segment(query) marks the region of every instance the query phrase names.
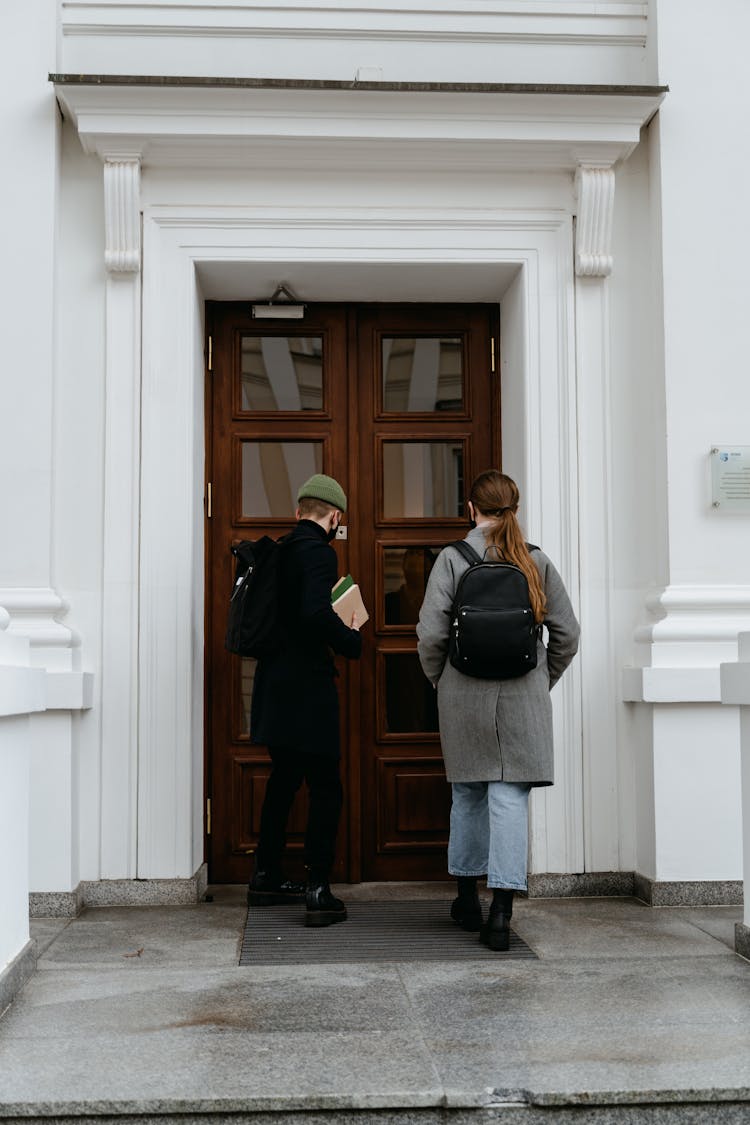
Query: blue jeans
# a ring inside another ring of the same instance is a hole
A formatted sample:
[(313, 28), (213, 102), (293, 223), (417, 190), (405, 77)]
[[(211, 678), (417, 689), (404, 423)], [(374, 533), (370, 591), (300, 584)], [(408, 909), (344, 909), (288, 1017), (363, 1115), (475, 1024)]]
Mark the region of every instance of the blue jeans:
[(528, 815), (529, 785), (499, 781), (453, 783), (448, 854), (448, 869), (452, 876), (477, 877), (487, 874), (487, 887), (526, 890), (528, 858)]

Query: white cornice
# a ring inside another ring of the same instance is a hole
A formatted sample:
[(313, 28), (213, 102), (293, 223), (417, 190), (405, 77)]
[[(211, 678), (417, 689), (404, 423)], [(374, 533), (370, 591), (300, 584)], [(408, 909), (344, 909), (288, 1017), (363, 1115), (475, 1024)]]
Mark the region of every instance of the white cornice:
[(167, 37), (173, 39), (196, 38), (257, 38), (403, 41), (408, 42), (503, 42), (607, 46), (644, 48), (647, 32), (647, 4), (639, 0), (536, 0), (483, 0), (416, 0), (396, 5), (390, 0), (370, 0), (366, 6), (345, 0), (279, 0), (275, 2), (196, 3), (182, 2), (151, 4), (123, 0), (115, 5), (91, 0), (63, 0), (61, 7), (61, 29), (64, 41), (78, 38)]
[(378, 165), (463, 167), (467, 159), (472, 167), (576, 170), (579, 165), (610, 165), (628, 156), (639, 141), (641, 127), (657, 109), (663, 94), (518, 93), (331, 89), (162, 87), (155, 85), (88, 85), (60, 82), (55, 88), (64, 113), (75, 122), (85, 150), (106, 159), (126, 148), (146, 165), (204, 163), (209, 157), (222, 166), (246, 166), (249, 159), (257, 162), (260, 145), (265, 160), (289, 160), (309, 152), (338, 166)]

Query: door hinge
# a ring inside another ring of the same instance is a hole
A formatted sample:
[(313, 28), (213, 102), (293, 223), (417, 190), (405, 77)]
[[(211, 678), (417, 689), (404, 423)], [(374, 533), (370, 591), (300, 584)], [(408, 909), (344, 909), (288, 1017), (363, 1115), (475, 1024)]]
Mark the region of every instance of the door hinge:
[(496, 361), (495, 342), (495, 338), (491, 337), (490, 343), (491, 359), (491, 372), (494, 373), (496, 372)]
[(211, 798), (206, 798), (206, 835), (210, 836), (212, 831), (211, 824)]
[(208, 481), (207, 485), (206, 496), (206, 510), (207, 518), (212, 518), (212, 483)]
[(210, 334), (207, 339), (207, 370), (211, 373), (213, 369), (212, 364), (212, 337)]

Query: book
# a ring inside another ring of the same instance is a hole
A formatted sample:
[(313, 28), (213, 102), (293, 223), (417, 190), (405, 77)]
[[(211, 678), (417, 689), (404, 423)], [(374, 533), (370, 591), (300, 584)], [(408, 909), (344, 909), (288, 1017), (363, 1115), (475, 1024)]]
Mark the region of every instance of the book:
[(369, 615), (366, 609), (358, 586), (354, 581), (351, 575), (346, 575), (339, 579), (331, 591), (332, 608), (347, 626), (351, 627), (352, 617), (356, 612), (359, 626), (364, 625), (369, 619)]

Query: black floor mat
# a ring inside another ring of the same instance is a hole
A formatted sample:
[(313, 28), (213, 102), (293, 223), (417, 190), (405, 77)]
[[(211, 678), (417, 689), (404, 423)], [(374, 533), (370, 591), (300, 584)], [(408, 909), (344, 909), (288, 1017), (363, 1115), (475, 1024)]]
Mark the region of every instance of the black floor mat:
[(345, 922), (322, 928), (306, 927), (304, 903), (265, 907), (251, 907), (248, 912), (239, 965), (316, 964), (340, 962), (399, 961), (428, 961), (536, 959), (536, 953), (512, 930), (509, 952), (493, 953), (480, 943), (478, 935), (464, 932), (449, 917), (450, 902), (443, 901), (410, 901), (356, 902), (347, 904), (348, 918)]

